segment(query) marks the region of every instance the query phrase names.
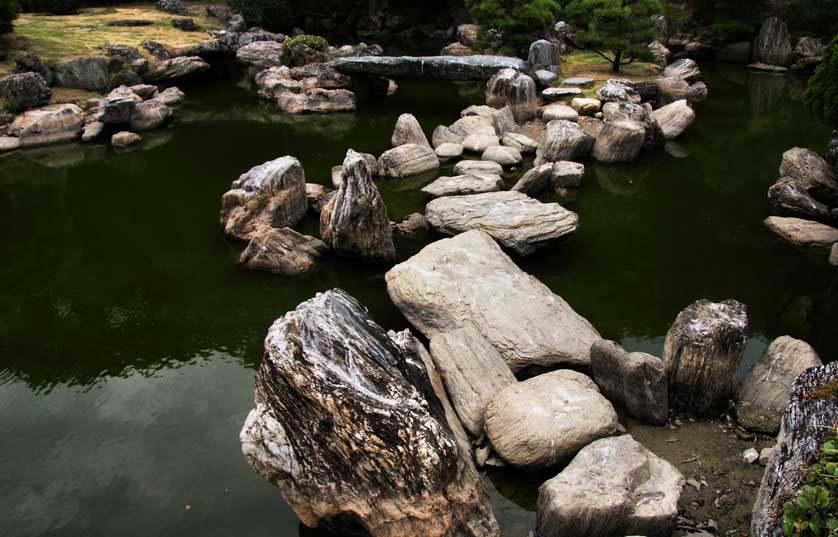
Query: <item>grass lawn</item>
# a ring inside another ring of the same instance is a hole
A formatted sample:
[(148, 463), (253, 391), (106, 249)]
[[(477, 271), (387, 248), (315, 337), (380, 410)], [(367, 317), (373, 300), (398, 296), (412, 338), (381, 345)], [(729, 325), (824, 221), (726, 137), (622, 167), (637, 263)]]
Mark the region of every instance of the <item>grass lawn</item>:
[[(662, 69), (657, 65), (644, 62), (637, 62), (621, 66), (621, 70), (618, 74), (611, 71), (611, 64), (594, 52), (575, 50), (562, 56), (562, 78), (579, 77), (591, 78), (597, 81), (592, 88), (583, 89), (583, 97), (593, 97), (598, 89), (602, 86), (607, 79), (627, 79), (633, 81), (653, 80), (660, 76)], [(559, 81), (554, 86), (561, 86)]]

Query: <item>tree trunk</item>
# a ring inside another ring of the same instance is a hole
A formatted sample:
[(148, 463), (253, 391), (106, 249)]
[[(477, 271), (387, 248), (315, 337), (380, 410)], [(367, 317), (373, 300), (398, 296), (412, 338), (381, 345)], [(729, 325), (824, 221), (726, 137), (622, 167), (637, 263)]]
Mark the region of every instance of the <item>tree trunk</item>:
[(622, 52), (623, 51), (619, 50), (615, 52), (615, 57), (612, 63), (612, 72), (617, 73), (620, 71), (621, 62), (622, 58)]

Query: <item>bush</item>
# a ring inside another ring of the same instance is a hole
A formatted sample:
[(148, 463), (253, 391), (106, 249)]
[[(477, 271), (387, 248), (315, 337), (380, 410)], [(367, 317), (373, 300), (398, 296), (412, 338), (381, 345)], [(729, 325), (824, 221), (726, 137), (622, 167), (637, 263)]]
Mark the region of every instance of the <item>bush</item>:
[(291, 10), (287, 0), (228, 0), (228, 5), (232, 12), (241, 14), (249, 27), (258, 26), (273, 32), (287, 31), (290, 24), (290, 16)]
[(833, 126), (838, 127), (838, 35), (824, 49), (823, 61), (816, 70), (814, 75), (810, 78), (804, 96), (804, 103), (807, 108)]
[(478, 35), (478, 48), (485, 48), (496, 43), (489, 43), (490, 36), (489, 32), (493, 30), (498, 32), (501, 46), (520, 54), (525, 53), (533, 40), (554, 24), (561, 5), (555, 0), (465, 0), (465, 4), (480, 29)]
[(45, 13), (57, 15), (76, 14), (82, 6), (82, 0), (21, 0), (21, 6), (24, 12), (41, 13)]
[[(6, 33), (13, 30), (12, 22), (20, 10), (17, 0), (0, 0), (0, 33)], [(5, 58), (6, 53), (1, 43), (0, 46), (0, 54)], [(0, 58), (1, 61), (4, 58)]]
[[(285, 65), (292, 66), (303, 65), (312, 61), (316, 61), (315, 57), (326, 53), (329, 47), (328, 42), (322, 37), (314, 35), (303, 35), (290, 38), (283, 43), (280, 55), (280, 61)], [(305, 48), (310, 49), (306, 52)], [(310, 53), (314, 50), (314, 54)]]
[(784, 504), (783, 534), (787, 537), (797, 536), (801, 537), (835, 535), (838, 531), (838, 437), (833, 435), (824, 442), (815, 460), (804, 472), (804, 485), (792, 500)]

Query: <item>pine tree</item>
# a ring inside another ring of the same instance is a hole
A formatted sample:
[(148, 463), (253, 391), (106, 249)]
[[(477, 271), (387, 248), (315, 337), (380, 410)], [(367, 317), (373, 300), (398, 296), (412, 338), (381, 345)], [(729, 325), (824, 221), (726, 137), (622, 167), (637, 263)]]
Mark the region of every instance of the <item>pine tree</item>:
[(828, 123), (838, 128), (838, 35), (824, 48), (823, 60), (816, 70), (814, 75), (810, 78), (804, 96), (804, 103), (812, 112), (821, 117)]
[(482, 45), (488, 45), (488, 32), (491, 30), (501, 35), (502, 45), (517, 53), (525, 52), (533, 39), (555, 22), (555, 15), (560, 9), (559, 3), (555, 0), (465, 0), (465, 4), (475, 21), (480, 27), (478, 38)]

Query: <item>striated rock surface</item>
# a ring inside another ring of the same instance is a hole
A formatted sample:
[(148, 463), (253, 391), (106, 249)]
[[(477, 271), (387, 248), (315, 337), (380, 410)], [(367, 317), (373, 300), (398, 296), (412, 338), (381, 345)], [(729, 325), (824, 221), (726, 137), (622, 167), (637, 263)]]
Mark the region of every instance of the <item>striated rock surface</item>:
[(402, 178), (423, 173), (439, 168), (439, 160), (434, 151), (429, 145), (404, 144), (387, 151), (380, 156), (378, 161), (379, 175), (387, 177)]
[(765, 225), (774, 233), (784, 240), (794, 245), (803, 247), (830, 248), (834, 242), (838, 242), (838, 228), (815, 222), (798, 218), (770, 216), (764, 220)]
[(413, 144), (430, 148), (431, 146), (417, 119), (411, 114), (401, 114), (398, 119), (391, 139), (392, 146), (396, 147), (407, 144)]
[(518, 149), (521, 153), (526, 154), (536, 153), (539, 145), (537, 141), (523, 134), (513, 133), (510, 132), (504, 135), (501, 139), (501, 144), (508, 147), (512, 147)]
[(541, 39), (532, 43), (529, 48), (527, 63), (530, 70), (534, 72), (544, 70), (560, 76), (562, 69), (561, 46), (557, 43)]
[(772, 435), (779, 431), (781, 419), (789, 400), (792, 383), (806, 369), (823, 365), (818, 355), (810, 345), (803, 341), (783, 335), (772, 342), (741, 383), (737, 391), (736, 415), (740, 424), (750, 430)]
[(476, 153), (482, 153), (490, 147), (499, 145), (501, 140), (494, 134), (489, 135), (483, 134), (471, 134), (464, 139), (462, 143), (464, 150)]
[(132, 130), (141, 131), (156, 129), (163, 125), (173, 117), (173, 110), (161, 101), (152, 99), (148, 101), (137, 103), (131, 111), (130, 115), (129, 126)]
[(477, 175), (486, 174), (499, 176), (503, 174), (503, 169), (501, 165), (497, 163), (489, 161), (469, 160), (464, 160), (456, 163), (453, 170), (456, 175)]
[(318, 259), (328, 251), (327, 245), (318, 239), (301, 234), (287, 227), (278, 229), (263, 227), (257, 233), (240, 256), (240, 262), (253, 269), (263, 270), (282, 275), (297, 275), (313, 269)]
[(538, 113), (538, 96), (535, 82), (530, 76), (522, 73), (515, 69), (503, 69), (489, 80), (486, 91), (486, 104), (498, 108), (509, 106), (516, 122), (522, 124), (536, 117)]
[(692, 124), (695, 119), (695, 113), (689, 106), (686, 100), (679, 100), (655, 110), (651, 113), (651, 117), (661, 130), (666, 140), (671, 140), (678, 137)]
[(549, 243), (576, 231), (578, 224), (578, 215), (555, 203), (543, 203), (520, 192), (505, 191), (463, 196), (456, 196), (440, 198), (432, 201), (426, 206), (426, 217), (431, 226), (439, 232), (452, 235), (475, 229), (485, 231), (502, 245), (521, 255), (528, 255)]
[(605, 537), (628, 535), (641, 535), (653, 537), (663, 537), (671, 534), (678, 514), (678, 505), (684, 482), (682, 474), (671, 464), (655, 455), (628, 435), (618, 437), (601, 439), (584, 448), (560, 474), (543, 484), (539, 489), (537, 512), (536, 533), (539, 537), (564, 537), (568, 536)]
[(453, 80), (487, 80), (500, 70), (510, 68), (523, 71), (526, 67), (525, 62), (517, 58), (498, 56), (473, 55), (469, 56), (437, 56), (423, 57), (403, 56), (399, 57), (367, 56), (340, 58), (335, 61), (335, 66), (339, 71), (351, 75), (374, 76), (396, 79)]
[(143, 76), (146, 81), (150, 83), (159, 83), (177, 80), (185, 78), (210, 70), (210, 65), (198, 56), (184, 56), (158, 61), (151, 64)]
[(500, 191), (504, 185), (503, 179), (499, 175), (474, 173), (476, 174), (462, 175), (450, 177), (445, 176), (439, 178), (422, 188), (422, 193), (431, 198), (438, 198), (448, 196), (453, 196), (475, 194)]
[(618, 425), (617, 415), (611, 404), (600, 393), (593, 381), (583, 374), (569, 370), (560, 370), (541, 375), (506, 387), (493, 398), (485, 410), (485, 431), (496, 453), (512, 466), (534, 470), (539, 470), (552, 467), (570, 459), (581, 449), (595, 440), (615, 433)]
[(560, 120), (578, 122), (579, 118), (579, 114), (573, 107), (562, 104), (552, 104), (543, 108), (541, 112), (542, 119), (546, 122), (556, 120)]
[(792, 48), (790, 35), (786, 23), (776, 17), (771, 17), (765, 21), (755, 42), (754, 49), (754, 61), (772, 65), (786, 67), (790, 65), (792, 57)]
[(364, 157), (350, 148), (342, 165), (342, 181), (336, 194), (321, 211), (320, 220), (320, 229), (322, 238), (334, 251), (340, 254), (372, 259), (389, 260), (394, 259), (396, 254), (388, 213), (380, 194), (372, 179), (369, 167)]
[(240, 47), (236, 52), (236, 59), (240, 62), (259, 69), (267, 69), (273, 67), (277, 67), (282, 65), (280, 58), (283, 46), (282, 44), (275, 41), (256, 41)]
[(592, 153), (593, 158), (600, 162), (609, 163), (616, 163), (633, 162), (638, 156), (643, 146), (646, 135), (646, 131), (643, 125), (635, 121), (627, 120), (620, 120), (616, 121), (606, 121), (593, 146)]
[(223, 195), (220, 219), (225, 232), (230, 237), (249, 241), (253, 239), (261, 227), (281, 228), (294, 226), (306, 215), (307, 208), (305, 175), (301, 164), (295, 157), (285, 156), (254, 167), (233, 182), (230, 190)]
[(688, 58), (682, 58), (670, 64), (664, 69), (663, 76), (666, 77), (676, 77), (688, 81), (692, 81), (698, 78), (701, 73), (700, 67), (695, 60)]
[(28, 147), (68, 142), (80, 138), (84, 125), (85, 118), (83, 110), (74, 104), (57, 104), (27, 111), (17, 116), (9, 127), (8, 136), (18, 138), (20, 147)]
[(523, 158), (521, 152), (516, 148), (498, 145), (487, 147), (483, 153), (481, 158), (483, 160), (495, 162), (504, 166), (516, 166), (522, 163)]
[(748, 321), (746, 306), (732, 299), (717, 304), (706, 300), (699, 300), (683, 310), (677, 317), (666, 336), (662, 359), (666, 365), (669, 379), (670, 406), (676, 410), (698, 414), (706, 414), (724, 405), (735, 390), (736, 375), (746, 346)]
[(368, 312), (344, 291), (336, 290), (316, 295), (272, 324), (265, 341), (265, 355), (256, 380), (256, 407), (249, 414), (240, 434), (243, 452), (251, 466), (266, 479), (279, 487), (286, 501), (305, 525), (314, 527), (323, 522), (340, 531), (359, 527), (373, 537), (405, 536), (410, 537), (497, 537), (499, 533), (484, 486), (472, 464), (468, 446), (425, 350), (409, 333), (387, 334), (368, 317)]
[(578, 123), (558, 120), (548, 123), (544, 139), (537, 152), (535, 163), (539, 165), (547, 162), (554, 162), (566, 160), (576, 160), (587, 156), (590, 152), (595, 139), (588, 135)]

